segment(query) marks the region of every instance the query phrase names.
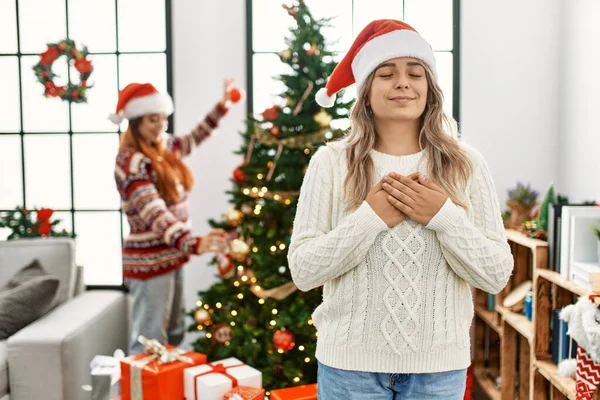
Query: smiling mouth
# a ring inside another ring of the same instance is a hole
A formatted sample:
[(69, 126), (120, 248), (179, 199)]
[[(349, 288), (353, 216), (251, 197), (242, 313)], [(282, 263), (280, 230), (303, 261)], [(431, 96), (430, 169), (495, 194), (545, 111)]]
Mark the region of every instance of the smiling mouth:
[(391, 101), (399, 102), (401, 103), (405, 103), (414, 100), (415, 98), (403, 96), (398, 96), (396, 97), (390, 98)]

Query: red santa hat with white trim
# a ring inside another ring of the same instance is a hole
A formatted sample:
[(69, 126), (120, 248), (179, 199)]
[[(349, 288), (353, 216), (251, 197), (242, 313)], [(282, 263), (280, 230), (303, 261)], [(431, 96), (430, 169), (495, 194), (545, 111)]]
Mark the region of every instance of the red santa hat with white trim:
[(434, 53), (428, 42), (411, 26), (401, 21), (388, 19), (372, 21), (360, 32), (342, 61), (336, 66), (325, 87), (319, 90), (316, 95), (316, 100), (319, 105), (326, 108), (334, 105), (337, 92), (355, 83), (358, 89), (365, 82), (370, 73), (376, 69), (382, 62), (399, 57), (412, 57), (421, 60), (427, 64), (433, 72), (435, 80), (437, 78), (436, 65)]
[(169, 115), (173, 113), (174, 108), (172, 99), (168, 94), (160, 93), (151, 83), (130, 83), (120, 91), (115, 113), (110, 115), (109, 118), (114, 124), (120, 124), (125, 119), (129, 120), (140, 117), (147, 114), (162, 113)]

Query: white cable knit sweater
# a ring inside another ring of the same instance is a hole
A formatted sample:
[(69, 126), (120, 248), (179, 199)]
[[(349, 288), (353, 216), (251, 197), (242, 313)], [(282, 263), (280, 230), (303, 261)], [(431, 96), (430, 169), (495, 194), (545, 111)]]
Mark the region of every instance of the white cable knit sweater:
[[(365, 201), (355, 212), (344, 212), (343, 184), (347, 171), (343, 141), (321, 147), (312, 158), (302, 185), (288, 258), (293, 280), (300, 290), (306, 291), (323, 285), (323, 302), (313, 313), (313, 321), (318, 330), (317, 359), (326, 365), (346, 370), (393, 373), (429, 373), (467, 368), (470, 364), (470, 327), (473, 315), (473, 308), (470, 285), (497, 294), (506, 284), (513, 268), (513, 260), (503, 227), (497, 196), (490, 173), (480, 153), (463, 145), (474, 166), (467, 194), (467, 211), (448, 200), (426, 227), (407, 219), (390, 230)], [(406, 156), (392, 156), (372, 150), (375, 183), (391, 171), (407, 175), (415, 171), (426, 172), (424, 152)]]

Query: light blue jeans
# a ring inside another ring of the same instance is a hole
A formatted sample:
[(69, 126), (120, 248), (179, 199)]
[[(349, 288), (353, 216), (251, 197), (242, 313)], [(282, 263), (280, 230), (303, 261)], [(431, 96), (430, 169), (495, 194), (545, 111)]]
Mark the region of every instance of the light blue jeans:
[(466, 369), (445, 372), (417, 374), (399, 374), (360, 372), (343, 370), (327, 366), (318, 362), (318, 400), (423, 400), (430, 399), (463, 400), (466, 387)]
[(178, 345), (183, 339), (185, 331), (185, 312), (183, 302), (183, 267), (178, 270), (149, 279), (144, 280), (134, 279), (125, 279), (124, 283), (128, 288), (133, 301), (132, 324), (132, 331), (128, 350), (130, 355), (143, 351), (143, 347), (137, 340), (138, 336), (142, 335), (149, 339), (156, 339), (164, 344)]

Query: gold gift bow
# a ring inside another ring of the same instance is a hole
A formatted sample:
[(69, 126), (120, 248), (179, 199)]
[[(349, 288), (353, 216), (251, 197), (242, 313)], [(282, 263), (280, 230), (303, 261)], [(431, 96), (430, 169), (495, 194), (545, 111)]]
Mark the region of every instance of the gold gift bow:
[(186, 363), (193, 364), (194, 362), (191, 358), (183, 355), (186, 352), (178, 348), (168, 349), (157, 340), (155, 339), (148, 339), (141, 335), (138, 336), (138, 340), (144, 347), (145, 352), (150, 355), (134, 362), (131, 367), (131, 385), (130, 394), (132, 400), (143, 400), (142, 373), (143, 369), (151, 362), (157, 360), (158, 364), (166, 364), (178, 361)]

